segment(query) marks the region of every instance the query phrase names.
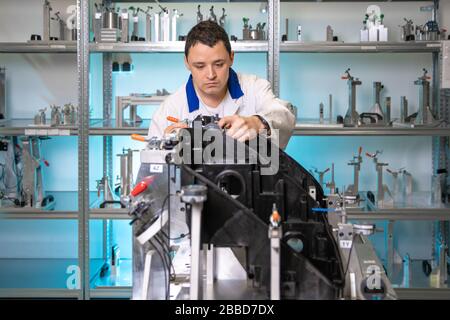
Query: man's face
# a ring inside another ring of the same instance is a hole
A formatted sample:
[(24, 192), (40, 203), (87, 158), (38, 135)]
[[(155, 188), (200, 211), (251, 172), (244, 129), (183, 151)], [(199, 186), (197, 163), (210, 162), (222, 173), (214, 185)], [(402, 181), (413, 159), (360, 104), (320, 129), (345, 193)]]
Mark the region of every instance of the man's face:
[(229, 54), (225, 47), (223, 42), (219, 41), (216, 45), (210, 47), (199, 42), (189, 49), (188, 56), (185, 60), (186, 67), (189, 69), (192, 75), (194, 84), (197, 90), (204, 94), (209, 96), (222, 95), (226, 90), (229, 74), (229, 68), (233, 65), (234, 53)]

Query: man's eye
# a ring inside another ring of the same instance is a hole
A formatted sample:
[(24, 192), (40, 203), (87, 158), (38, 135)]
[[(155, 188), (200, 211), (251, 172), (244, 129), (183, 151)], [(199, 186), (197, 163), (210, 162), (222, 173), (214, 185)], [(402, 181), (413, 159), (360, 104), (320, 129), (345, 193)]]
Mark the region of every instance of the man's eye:
[(217, 67), (221, 67), (225, 64), (223, 63), (217, 63), (216, 65)]
[(201, 69), (205, 67), (202, 65), (197, 65), (195, 66), (197, 69)]

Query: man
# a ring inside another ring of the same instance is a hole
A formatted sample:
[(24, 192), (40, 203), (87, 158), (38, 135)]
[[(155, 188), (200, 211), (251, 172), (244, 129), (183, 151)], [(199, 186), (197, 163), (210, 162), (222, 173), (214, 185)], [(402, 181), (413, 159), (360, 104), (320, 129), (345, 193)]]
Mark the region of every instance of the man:
[(219, 126), (226, 129), (228, 135), (240, 141), (252, 139), (259, 133), (265, 132), (270, 136), (272, 141), (278, 144), (280, 148), (285, 148), (288, 142), (295, 124), (294, 115), (287, 109), (287, 103), (275, 97), (267, 80), (258, 78), (252, 75), (237, 74), (232, 68), (234, 56), (227, 34), (224, 29), (216, 23), (209, 21), (203, 21), (193, 27), (188, 34), (185, 46), (185, 65), (191, 73), (187, 84), (168, 97), (155, 112), (149, 130), (149, 137), (155, 136), (160, 137), (177, 129), (187, 127), (184, 122), (171, 123), (167, 118), (171, 117), (182, 120), (186, 119), (191, 120), (195, 119), (197, 115), (220, 115)]

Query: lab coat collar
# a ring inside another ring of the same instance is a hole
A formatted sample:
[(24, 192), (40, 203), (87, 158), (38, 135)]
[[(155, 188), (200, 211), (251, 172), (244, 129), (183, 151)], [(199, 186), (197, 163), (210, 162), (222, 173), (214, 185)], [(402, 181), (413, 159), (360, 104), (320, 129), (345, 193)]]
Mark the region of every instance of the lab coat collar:
[[(192, 75), (190, 75), (189, 79), (186, 85), (186, 91), (189, 113), (191, 113), (199, 109), (200, 104), (199, 99), (196, 93), (193, 82)], [(241, 88), (237, 74), (231, 67), (229, 73), (228, 86), (228, 90), (230, 95), (232, 99), (238, 99), (244, 95), (244, 94)]]

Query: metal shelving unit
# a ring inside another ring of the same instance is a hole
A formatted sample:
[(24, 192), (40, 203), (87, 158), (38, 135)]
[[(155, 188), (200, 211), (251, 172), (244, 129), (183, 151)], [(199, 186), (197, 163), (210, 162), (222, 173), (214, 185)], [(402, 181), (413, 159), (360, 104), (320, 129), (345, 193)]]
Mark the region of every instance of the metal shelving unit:
[(14, 42), (8, 43), (0, 43), (0, 53), (70, 53), (75, 54), (77, 51), (77, 45), (76, 41), (53, 41), (49, 42), (39, 41), (30, 41), (25, 43)]
[[(103, 174), (112, 177), (112, 137), (127, 135), (134, 133), (147, 134), (148, 125), (144, 122), (140, 128), (116, 128), (112, 118), (112, 54), (124, 52), (131, 53), (183, 53), (185, 42), (157, 43), (102, 44), (89, 43), (89, 0), (76, 0), (80, 15), (77, 17), (78, 41), (67, 43), (58, 42), (52, 43), (33, 42), (25, 43), (0, 43), (0, 53), (77, 53), (79, 102), (80, 108), (78, 128), (29, 128), (30, 120), (15, 120), (0, 127), (0, 135), (20, 135), (33, 134), (33, 130), (48, 130), (47, 134), (43, 131), (35, 132), (34, 135), (66, 135), (78, 136), (78, 207), (76, 211), (59, 210), (46, 212), (33, 210), (9, 209), (0, 210), (0, 219), (78, 219), (78, 262), (81, 272), (80, 290), (56, 289), (16, 289), (12, 290), (0, 289), (0, 297), (43, 297), (88, 299), (93, 298), (128, 298), (132, 295), (130, 287), (91, 288), (91, 265), (89, 245), (89, 221), (94, 220), (105, 220), (104, 249), (109, 242), (107, 230), (111, 220), (130, 218), (124, 209), (90, 209), (89, 184), (89, 136), (103, 136)], [(259, 52), (267, 54), (267, 78), (272, 83), (275, 94), (279, 95), (280, 81), (280, 54), (294, 52), (303, 53), (429, 53), (433, 55), (434, 75), (438, 74), (439, 66), (440, 42), (386, 43), (303, 43), (280, 41), (280, 0), (270, 0), (269, 4), (268, 25), (268, 41), (244, 41), (232, 42), (233, 49), (238, 52)], [(450, 128), (333, 128), (296, 126), (293, 135), (306, 136), (404, 136), (408, 135), (423, 136), (446, 137), (450, 136)], [(382, 209), (375, 212), (368, 212), (364, 210), (351, 210), (347, 213), (351, 219), (371, 220), (427, 220), (450, 221), (450, 208), (429, 209), (405, 208), (403, 209)], [(89, 62), (91, 53), (103, 53), (103, 121), (94, 121), (89, 118)], [(400, 289), (396, 290), (401, 298), (423, 297), (424, 294), (439, 298), (450, 296), (450, 289)], [(434, 168), (448, 163), (442, 148), (444, 142), (442, 138), (434, 138)], [(448, 111), (441, 109), (439, 115), (448, 117)], [(433, 87), (437, 88), (439, 81), (436, 76), (433, 80)], [(439, 97), (439, 92), (435, 90), (433, 94), (435, 98)]]
[(315, 126), (307, 126), (297, 125), (294, 130), (293, 135), (300, 136), (441, 136), (445, 137), (450, 135), (450, 128), (442, 127), (431, 128), (429, 127), (405, 128), (377, 127), (354, 127), (334, 128)]
[(33, 119), (12, 119), (10, 120), (0, 120), (0, 135), (11, 136), (74, 136), (78, 135), (78, 127), (74, 126), (41, 126), (33, 125)]
[[(97, 53), (97, 52), (104, 53), (177, 53), (183, 53), (184, 51), (185, 41), (176, 41), (172, 42), (162, 42), (152, 43), (146, 42), (124, 43), (90, 43), (90, 52)], [(232, 49), (237, 52), (268, 52), (268, 45), (267, 41), (237, 41), (232, 43), (231, 41)]]
[(309, 43), (293, 41), (287, 41), (280, 44), (280, 52), (312, 53), (425, 53), (440, 52), (441, 48), (441, 43), (438, 41), (402, 42), (380, 42), (354, 43), (332, 42), (311, 42)]

